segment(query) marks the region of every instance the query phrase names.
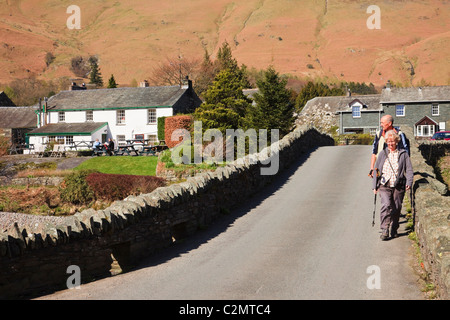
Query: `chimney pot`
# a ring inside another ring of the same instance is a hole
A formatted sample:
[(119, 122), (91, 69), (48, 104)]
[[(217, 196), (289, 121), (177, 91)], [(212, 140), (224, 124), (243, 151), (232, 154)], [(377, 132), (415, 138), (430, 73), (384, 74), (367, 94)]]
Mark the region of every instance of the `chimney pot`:
[(140, 82), (139, 87), (149, 87), (149, 84), (147, 80), (143, 80), (145, 81)]

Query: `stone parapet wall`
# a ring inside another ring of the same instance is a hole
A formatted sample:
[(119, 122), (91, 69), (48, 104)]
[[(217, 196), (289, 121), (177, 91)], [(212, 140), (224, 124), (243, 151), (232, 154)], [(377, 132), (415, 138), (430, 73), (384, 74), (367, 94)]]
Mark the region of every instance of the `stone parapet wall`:
[[(176, 240), (192, 234), (201, 227), (210, 224), (221, 214), (239, 206), (271, 182), (277, 175), (261, 175), (261, 168), (265, 166), (262, 162), (266, 157), (264, 151), (259, 154), (245, 157), (212, 172), (204, 172), (188, 179), (184, 182), (156, 189), (152, 193), (129, 197), (123, 200), (114, 202), (111, 206), (103, 210), (90, 209), (66, 218), (60, 225), (37, 223), (29, 225), (19, 225), (0, 233), (0, 299), (19, 297), (23, 295), (38, 294), (43, 290), (54, 290), (66, 288), (66, 282), (69, 276), (67, 268), (72, 265), (80, 267), (82, 283), (124, 271), (136, 264), (143, 258), (170, 245)], [(295, 130), (273, 145), (274, 157), (278, 155), (280, 166), (278, 172), (282, 171), (295, 161), (303, 154), (318, 146), (335, 145), (331, 137), (316, 130), (303, 128)]]
[[(414, 174), (415, 225), (415, 230), (418, 237), (425, 270), (430, 274), (431, 279), (436, 286), (437, 292), (440, 299), (448, 299), (450, 291), (450, 200), (447, 186), (437, 179), (433, 168), (426, 163), (428, 156), (429, 148), (424, 155), (419, 149), (419, 145), (411, 139), (411, 158)], [(412, 130), (401, 128), (408, 137), (412, 137)]]
[(32, 177), (18, 178), (14, 178), (10, 179), (6, 177), (0, 177), (0, 186), (19, 185), (28, 185), (51, 186), (58, 186), (63, 182), (64, 178), (62, 177)]

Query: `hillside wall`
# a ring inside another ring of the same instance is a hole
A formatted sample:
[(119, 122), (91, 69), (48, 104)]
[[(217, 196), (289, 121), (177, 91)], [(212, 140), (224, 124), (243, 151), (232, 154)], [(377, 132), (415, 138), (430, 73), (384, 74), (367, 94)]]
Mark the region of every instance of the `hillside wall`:
[[(261, 175), (265, 151), (251, 157), (257, 161), (250, 161), (250, 157), (246, 157), (243, 164), (235, 162), (212, 172), (202, 173), (190, 178), (185, 182), (157, 189), (151, 193), (128, 197), (103, 210), (90, 209), (66, 218), (61, 225), (37, 223), (30, 225), (19, 225), (0, 233), (0, 299), (13, 298), (67, 288), (67, 281), (71, 274), (68, 270), (68, 266), (77, 265), (80, 269), (82, 283), (125, 271), (136, 264), (142, 258), (171, 245), (176, 240), (192, 234), (200, 227), (210, 224), (222, 213), (226, 212), (242, 204), (272, 181), (277, 175)], [(303, 154), (318, 146), (335, 145), (332, 138), (313, 129), (303, 130), (297, 129), (276, 143), (274, 156), (279, 155), (279, 173), (295, 161)]]

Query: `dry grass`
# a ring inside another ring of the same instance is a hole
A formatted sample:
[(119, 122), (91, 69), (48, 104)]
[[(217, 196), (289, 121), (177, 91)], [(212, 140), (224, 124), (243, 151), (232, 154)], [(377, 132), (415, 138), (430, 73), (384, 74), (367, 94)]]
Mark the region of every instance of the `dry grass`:
[[(40, 215), (70, 215), (88, 208), (86, 205), (76, 205), (63, 202), (60, 197), (60, 192), (58, 188), (45, 186), (33, 187), (28, 186), (20, 187), (15, 186), (13, 187), (0, 188), (0, 211), (11, 212), (16, 212)], [(90, 204), (89, 208), (93, 208), (96, 210), (103, 209), (110, 205), (112, 201), (103, 201), (99, 200)]]
[(62, 170), (42, 169), (27, 169), (25, 170), (19, 171), (16, 176), (18, 178), (42, 177), (64, 177), (71, 173), (73, 171), (71, 170)]

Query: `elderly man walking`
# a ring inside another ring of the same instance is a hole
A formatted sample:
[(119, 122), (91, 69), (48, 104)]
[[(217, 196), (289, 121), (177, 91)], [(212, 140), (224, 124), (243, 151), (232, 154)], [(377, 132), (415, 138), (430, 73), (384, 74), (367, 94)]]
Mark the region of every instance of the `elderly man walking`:
[(374, 167), (377, 157), (380, 153), (382, 151), (387, 147), (386, 140), (385, 136), (387, 131), (394, 130), (398, 134), (400, 139), (397, 146), (398, 150), (403, 149), (410, 155), (409, 146), (407, 140), (403, 132), (393, 127), (393, 123), (394, 121), (392, 115), (384, 115), (380, 120), (381, 131), (377, 131), (372, 147), (372, 151), (369, 175), (372, 179)]

